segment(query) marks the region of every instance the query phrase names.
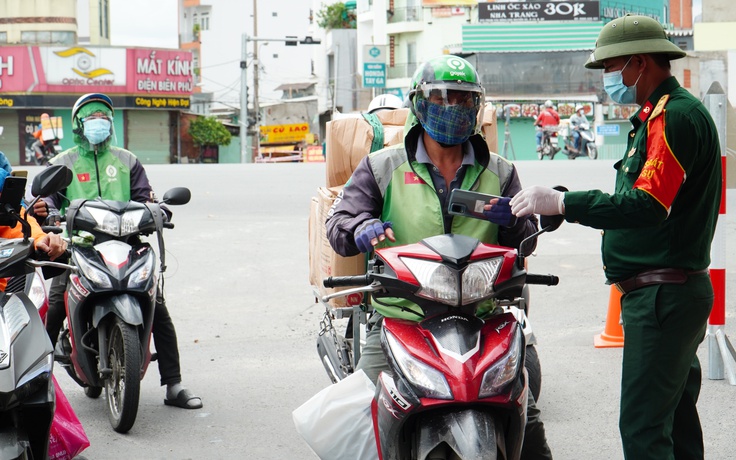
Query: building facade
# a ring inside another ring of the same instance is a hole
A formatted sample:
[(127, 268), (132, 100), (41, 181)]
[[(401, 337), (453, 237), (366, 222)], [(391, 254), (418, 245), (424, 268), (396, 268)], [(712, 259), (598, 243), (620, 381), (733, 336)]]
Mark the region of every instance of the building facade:
[[(181, 161), (180, 125), (182, 113), (190, 110), (190, 98), (195, 86), (191, 51), (170, 49), (109, 47), (109, 3), (105, 1), (88, 1), (85, 13), (90, 26), (79, 27), (76, 1), (68, 0), (38, 1), (8, 0), (0, 4), (6, 11), (0, 11), (0, 36), (5, 38), (0, 47), (0, 125), (4, 128), (0, 140), (0, 148), (14, 165), (34, 164), (30, 147), (42, 113), (61, 118), (60, 145), (63, 149), (73, 146), (71, 107), (80, 95), (92, 92), (103, 92), (111, 97), (115, 107), (114, 128), (117, 145), (131, 150), (145, 163), (168, 163)], [(84, 43), (79, 44), (81, 30)]]

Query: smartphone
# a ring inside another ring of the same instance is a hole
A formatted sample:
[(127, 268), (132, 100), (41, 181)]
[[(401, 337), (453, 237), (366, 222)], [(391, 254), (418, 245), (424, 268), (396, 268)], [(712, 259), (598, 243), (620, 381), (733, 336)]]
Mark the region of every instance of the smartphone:
[(503, 198), (498, 196), (476, 192), (458, 189), (451, 190), (449, 201), (449, 214), (477, 218), (485, 219), (483, 212), (484, 205), (488, 204), (491, 199)]
[(16, 177), (23, 177), (27, 178), (28, 176), (28, 171), (26, 170), (13, 170), (10, 175)]
[(2, 210), (6, 210), (6, 205), (10, 205), (16, 212), (20, 212), (22, 199), (25, 193), (27, 177), (9, 176), (5, 180), (2, 189), (0, 192), (0, 205), (2, 205)]

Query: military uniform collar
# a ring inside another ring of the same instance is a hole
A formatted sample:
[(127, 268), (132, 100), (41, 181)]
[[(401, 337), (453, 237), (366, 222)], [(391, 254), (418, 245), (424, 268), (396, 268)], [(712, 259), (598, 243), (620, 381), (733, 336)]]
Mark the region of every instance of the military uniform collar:
[(642, 123), (645, 123), (648, 119), (661, 97), (672, 92), (680, 86), (674, 75), (666, 79), (655, 89), (646, 102), (630, 119), (630, 120), (635, 127)]

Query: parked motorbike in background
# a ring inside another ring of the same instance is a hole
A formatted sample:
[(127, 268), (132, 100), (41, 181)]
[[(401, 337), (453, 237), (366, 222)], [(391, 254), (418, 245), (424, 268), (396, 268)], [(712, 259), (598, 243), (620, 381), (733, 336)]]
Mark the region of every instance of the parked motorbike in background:
[[(391, 372), (380, 374), (371, 408), (379, 459), (519, 459), (526, 420), (526, 408), (529, 377), (525, 368), (526, 340), (518, 312), (524, 312), (523, 290), (526, 284), (557, 285), (557, 276), (527, 274), (524, 262), (530, 242), (540, 234), (554, 230), (562, 223), (562, 216), (542, 217), (542, 230), (524, 240), (518, 249), (486, 244), (465, 235), (445, 234), (431, 237), (414, 244), (377, 249), (365, 275), (326, 278), (325, 288), (359, 286), (322, 297), (323, 303), (340, 296), (368, 293), (377, 301), (387, 297), (399, 297), (417, 304), (423, 312), (423, 319), (417, 322), (393, 318), (383, 318), (381, 341)], [(478, 306), (492, 299), (496, 306), (489, 315), (477, 316)], [(344, 367), (325, 355), (322, 360), (327, 370)]]
[[(8, 177), (0, 198), (0, 225), (14, 226), (20, 222), (24, 237), (0, 241), (0, 277), (12, 277), (15, 281), (0, 298), (0, 458), (24, 458), (43, 459), (47, 458), (50, 431), (55, 409), (55, 394), (51, 378), (53, 367), (53, 349), (39, 314), (39, 307), (46, 304), (44, 280), (38, 280), (37, 268), (65, 268), (66, 264), (37, 260), (27, 214), (20, 207), (21, 194), (11, 193), (13, 189), (24, 190), (26, 178)], [(63, 189), (72, 181), (71, 171), (64, 166), (53, 166), (40, 172), (34, 180), (32, 190), (34, 196), (45, 196)], [(20, 181), (22, 186), (13, 187), (7, 182)]]
[(576, 158), (586, 156), (591, 159), (597, 159), (598, 155), (597, 147), (595, 143), (595, 136), (589, 123), (583, 123), (578, 126), (577, 130), (580, 135), (580, 149), (575, 148), (573, 133), (574, 129), (565, 121), (561, 125), (557, 138), (562, 140), (562, 144), (560, 152), (572, 160)]
[[(163, 291), (163, 279), (159, 277), (165, 270), (164, 228), (174, 228), (173, 224), (165, 221), (165, 215), (160, 206), (154, 203), (122, 202), (98, 199), (94, 200), (74, 200), (66, 210), (66, 229), (71, 238), (70, 248), (71, 256), (70, 262), (76, 269), (70, 274), (65, 297), (68, 317), (57, 344), (56, 360), (83, 389), (88, 397), (97, 399), (105, 388), (109, 421), (116, 432), (125, 433), (134, 425), (139, 405), (140, 383), (153, 357), (150, 351), (151, 336), (155, 303)], [(190, 191), (185, 188), (175, 188), (166, 192), (162, 202), (171, 205), (182, 205), (190, 202)], [(156, 233), (158, 240), (160, 274), (156, 273), (156, 254), (150, 244), (139, 238)]]

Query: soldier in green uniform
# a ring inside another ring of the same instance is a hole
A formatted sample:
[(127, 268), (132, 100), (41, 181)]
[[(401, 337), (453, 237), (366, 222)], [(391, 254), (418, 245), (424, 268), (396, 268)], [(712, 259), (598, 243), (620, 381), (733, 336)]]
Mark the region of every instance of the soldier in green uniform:
[(687, 54), (670, 42), (662, 26), (649, 17), (628, 15), (606, 24), (585, 67), (603, 70), (604, 88), (615, 103), (641, 105), (630, 121), (633, 125), (622, 160), (615, 164), (616, 174), (615, 193), (607, 194), (598, 190), (563, 192), (539, 186), (524, 189), (511, 200), (512, 211), (517, 217), (534, 213), (545, 215), (564, 214), (566, 220), (603, 230), (602, 253), (605, 275), (623, 294), (621, 300), (624, 340), (620, 417), (619, 425), (625, 458), (639, 460), (702, 459), (704, 455), (702, 432), (696, 407), (701, 381), (701, 372), (696, 350), (703, 339), (714, 296), (707, 269), (710, 263), (710, 250), (718, 216), (722, 183), (719, 138), (714, 122), (702, 103), (679, 85), (670, 70), (670, 62)]

